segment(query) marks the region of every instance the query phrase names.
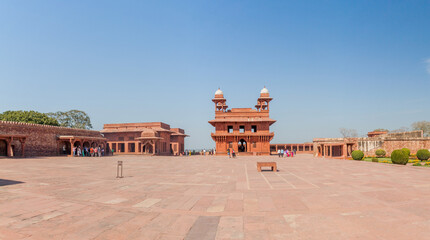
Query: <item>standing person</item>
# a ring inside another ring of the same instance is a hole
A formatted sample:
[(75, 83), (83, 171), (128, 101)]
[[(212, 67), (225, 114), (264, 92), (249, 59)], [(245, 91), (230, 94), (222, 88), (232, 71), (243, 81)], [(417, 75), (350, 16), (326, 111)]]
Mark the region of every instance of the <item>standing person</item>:
[(229, 158), (231, 158), (230, 149), (227, 149), (227, 153)]
[(278, 156), (279, 157), (280, 157), (281, 151), (279, 148), (277, 152)]
[(286, 152), (286, 156), (289, 157), (289, 150), (287, 148)]
[(80, 145), (77, 149), (77, 156), (80, 157), (81, 155), (81, 150)]
[(66, 154), (66, 145), (63, 145), (63, 154)]
[(296, 155), (296, 153), (297, 149), (294, 149), (294, 155)]
[(93, 147), (91, 147), (90, 150), (90, 156), (93, 157), (94, 151)]
[(285, 150), (284, 152), (284, 156), (282, 157), (286, 158), (287, 156), (287, 151), (289, 150)]
[(236, 156), (234, 148), (232, 151), (233, 158), (237, 157)]
[(281, 149), (280, 157), (283, 157), (284, 153), (284, 149)]
[(104, 156), (105, 151), (104, 148), (101, 148), (101, 156)]
[(114, 149), (113, 148), (111, 149), (112, 155), (113, 157), (114, 154)]
[(293, 149), (291, 152), (291, 157), (295, 157), (294, 156), (295, 151)]
[(98, 157), (98, 149), (96, 146), (94, 149), (94, 157)]

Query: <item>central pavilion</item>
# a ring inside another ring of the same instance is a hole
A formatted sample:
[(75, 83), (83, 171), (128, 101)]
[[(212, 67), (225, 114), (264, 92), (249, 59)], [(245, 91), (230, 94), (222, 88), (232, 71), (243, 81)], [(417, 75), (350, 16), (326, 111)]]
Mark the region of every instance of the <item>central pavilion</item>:
[(211, 133), (211, 137), (216, 143), (216, 153), (222, 155), (227, 154), (228, 149), (232, 150), (242, 155), (270, 155), (270, 141), (274, 138), (274, 133), (270, 131), (270, 126), (277, 121), (269, 118), (269, 104), (272, 99), (269, 94), (268, 89), (264, 87), (260, 92), (260, 96), (257, 101), (256, 109), (248, 108), (233, 108), (229, 110), (224, 97), (223, 92), (219, 89), (215, 92), (215, 96), (212, 100), (215, 104), (215, 119), (208, 122), (215, 127), (215, 133)]

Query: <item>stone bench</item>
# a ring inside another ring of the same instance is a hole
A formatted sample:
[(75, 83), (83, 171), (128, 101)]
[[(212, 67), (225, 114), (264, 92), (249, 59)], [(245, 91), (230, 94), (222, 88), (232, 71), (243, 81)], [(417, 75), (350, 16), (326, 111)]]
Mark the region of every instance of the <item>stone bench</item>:
[(258, 172), (260, 172), (263, 170), (260, 168), (265, 167), (271, 167), (271, 170), (275, 172), (277, 172), (277, 166), (276, 162), (257, 162), (257, 168)]

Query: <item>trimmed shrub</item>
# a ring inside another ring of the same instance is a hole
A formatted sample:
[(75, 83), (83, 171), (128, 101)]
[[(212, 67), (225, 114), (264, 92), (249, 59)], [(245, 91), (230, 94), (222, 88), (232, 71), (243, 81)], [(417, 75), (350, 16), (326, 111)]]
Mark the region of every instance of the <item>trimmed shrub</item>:
[(386, 151), (382, 149), (379, 149), (375, 151), (375, 153), (377, 156), (378, 157), (384, 157), (386, 155)]
[(378, 158), (372, 158), (372, 162), (379, 162)]
[(414, 166), (422, 166), (421, 163), (417, 162), (412, 165)]
[(397, 149), (399, 150), (394, 150), (391, 154), (391, 159), (393, 164), (397, 164), (406, 165), (408, 162), (408, 156), (407, 152), (401, 149)]
[(354, 160), (362, 160), (364, 156), (364, 153), (360, 150), (356, 150), (352, 152), (351, 155)]
[(408, 157), (410, 156), (410, 149), (406, 148), (402, 148), (401, 150), (406, 152)]
[(426, 149), (421, 149), (419, 150), (418, 150), (416, 155), (419, 160), (424, 161), (428, 160), (430, 157), (430, 151)]

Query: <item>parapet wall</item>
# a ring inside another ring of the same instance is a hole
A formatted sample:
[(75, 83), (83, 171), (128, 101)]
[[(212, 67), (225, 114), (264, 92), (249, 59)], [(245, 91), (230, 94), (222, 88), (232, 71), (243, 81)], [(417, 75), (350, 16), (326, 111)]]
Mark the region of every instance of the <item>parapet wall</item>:
[[(57, 137), (60, 135), (86, 136), (91, 137), (102, 137), (99, 131), (87, 130), (70, 128), (53, 126), (36, 124), (4, 121), (0, 121), (0, 135), (12, 135), (19, 134), (27, 136), (25, 143), (25, 156), (55, 156), (59, 154), (59, 149)], [(14, 156), (21, 156), (21, 143), (17, 140), (15, 140), (11, 143), (14, 147)]]

